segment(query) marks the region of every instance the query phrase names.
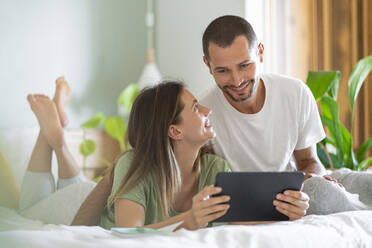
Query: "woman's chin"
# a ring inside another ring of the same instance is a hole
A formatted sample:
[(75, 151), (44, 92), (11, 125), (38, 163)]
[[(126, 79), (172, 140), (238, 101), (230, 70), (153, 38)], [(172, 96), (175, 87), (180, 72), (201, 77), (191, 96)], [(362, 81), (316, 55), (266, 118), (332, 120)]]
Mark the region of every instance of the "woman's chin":
[(209, 127), (211, 128), (208, 128), (206, 134), (207, 138), (207, 142), (208, 141), (214, 138), (216, 135), (215, 130), (214, 132), (213, 127)]

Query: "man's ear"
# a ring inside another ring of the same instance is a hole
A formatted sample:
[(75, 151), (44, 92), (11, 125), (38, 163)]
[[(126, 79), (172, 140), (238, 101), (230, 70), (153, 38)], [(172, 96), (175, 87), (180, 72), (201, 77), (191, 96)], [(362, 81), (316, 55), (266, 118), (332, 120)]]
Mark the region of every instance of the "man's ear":
[(212, 72), (209, 61), (207, 60), (206, 56), (203, 56), (203, 60), (206, 66), (208, 67), (210, 74), (212, 74)]
[(181, 140), (183, 137), (181, 130), (174, 125), (171, 125), (168, 130), (168, 135), (171, 139), (176, 140)]

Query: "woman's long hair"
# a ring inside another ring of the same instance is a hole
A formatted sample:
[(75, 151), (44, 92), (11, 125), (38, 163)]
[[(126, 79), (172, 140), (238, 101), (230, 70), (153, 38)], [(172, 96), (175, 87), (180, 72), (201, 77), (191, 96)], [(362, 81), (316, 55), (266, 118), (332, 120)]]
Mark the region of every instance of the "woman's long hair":
[[(163, 217), (167, 217), (169, 208), (174, 204), (175, 193), (179, 191), (181, 184), (181, 177), (179, 168), (174, 154), (172, 141), (168, 134), (169, 127), (173, 124), (178, 124), (182, 121), (180, 115), (185, 105), (181, 100), (181, 94), (184, 89), (183, 83), (170, 81), (164, 82), (156, 86), (142, 90), (134, 102), (130, 115), (128, 125), (128, 137), (129, 143), (133, 149), (134, 155), (129, 170), (111, 199), (108, 206), (111, 206), (119, 196), (131, 190), (148, 175), (152, 176), (154, 181), (159, 188), (161, 198), (160, 203), (162, 210)], [(200, 154), (194, 165), (193, 170), (200, 171)], [(111, 171), (111, 178), (113, 179), (114, 167)]]

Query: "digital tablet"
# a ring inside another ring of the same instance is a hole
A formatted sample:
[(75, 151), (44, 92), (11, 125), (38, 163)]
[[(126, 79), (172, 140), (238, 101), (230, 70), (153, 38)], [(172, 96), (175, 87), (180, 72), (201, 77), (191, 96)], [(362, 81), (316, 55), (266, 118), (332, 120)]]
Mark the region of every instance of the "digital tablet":
[(214, 222), (237, 222), (260, 221), (271, 221), (288, 220), (287, 216), (282, 214), (275, 209), (273, 202), (278, 193), (282, 193), (286, 190), (300, 190), (302, 184), (304, 180), (304, 172), (221, 172), (217, 174), (215, 185), (222, 188), (222, 193), (213, 196), (228, 195), (232, 198), (229, 200), (230, 207), (225, 215), (213, 221)]

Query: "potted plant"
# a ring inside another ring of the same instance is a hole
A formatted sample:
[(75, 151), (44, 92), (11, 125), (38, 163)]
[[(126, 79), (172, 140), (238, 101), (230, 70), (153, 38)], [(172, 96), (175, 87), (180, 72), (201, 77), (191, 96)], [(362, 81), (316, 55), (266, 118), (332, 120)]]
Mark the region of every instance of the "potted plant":
[[(132, 107), (133, 103), (139, 92), (139, 88), (137, 83), (132, 83), (127, 86), (121, 93), (117, 101), (119, 109), (120, 115), (112, 116), (106, 116), (101, 112), (97, 113), (93, 116), (87, 121), (80, 126), (84, 129), (83, 140), (79, 147), (79, 151), (83, 156), (85, 165), (86, 158), (94, 153), (96, 149), (96, 145), (94, 141), (90, 139), (86, 139), (85, 134), (85, 129), (100, 128), (103, 126), (106, 133), (113, 138), (118, 141), (120, 148), (120, 152), (122, 153), (129, 149), (129, 145), (125, 142), (126, 132), (126, 119)], [(101, 157), (97, 157), (101, 162), (108, 167), (113, 164), (105, 158)], [(98, 177), (93, 180), (98, 182), (102, 177)]]
[(353, 128), (354, 104), (360, 89), (369, 73), (372, 69), (372, 54), (360, 60), (354, 68), (348, 80), (348, 91), (351, 116), (350, 131), (339, 121), (339, 107), (337, 101), (337, 94), (341, 73), (338, 71), (310, 71), (306, 82), (313, 94), (316, 100), (320, 102), (321, 118), (323, 125), (327, 127), (329, 135), (317, 145), (317, 152), (321, 161), (326, 168), (336, 169), (345, 167), (354, 170), (365, 170), (372, 162), (372, 157), (365, 158), (367, 153), (372, 146), (372, 137), (368, 138), (361, 146), (354, 150), (353, 147), (353, 139), (352, 132)]

